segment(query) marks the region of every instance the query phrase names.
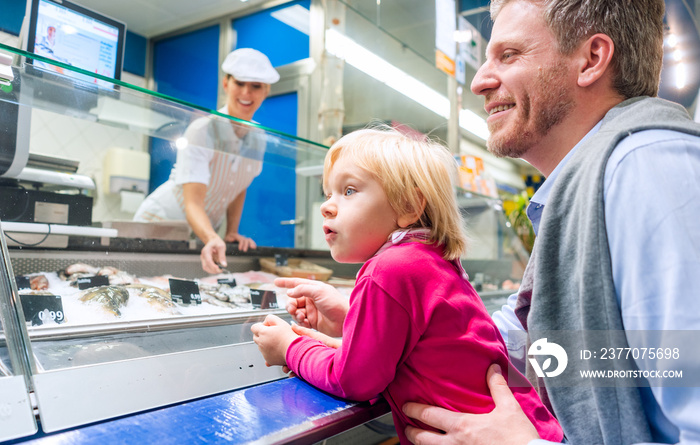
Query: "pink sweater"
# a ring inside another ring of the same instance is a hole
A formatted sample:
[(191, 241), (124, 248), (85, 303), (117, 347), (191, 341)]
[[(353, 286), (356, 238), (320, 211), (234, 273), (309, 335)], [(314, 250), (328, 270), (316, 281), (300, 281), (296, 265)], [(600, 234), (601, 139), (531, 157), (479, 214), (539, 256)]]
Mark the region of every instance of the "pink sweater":
[[(504, 342), (476, 292), (467, 280), (461, 277), (461, 267), (442, 258), (442, 248), (413, 241), (395, 245), (369, 259), (360, 270), (356, 285), (350, 297), (350, 307), (343, 328), (343, 340), (341, 349), (333, 349), (307, 337), (296, 338), (286, 352), (287, 365), (300, 377), (320, 389), (340, 397), (360, 401), (371, 400), (381, 393), (391, 406), (395, 425), (402, 443), (409, 443), (404, 434), (406, 425), (426, 427), (405, 416), (401, 409), (404, 403), (411, 401), (440, 406), (457, 412), (472, 413), (489, 413), (494, 407), (485, 379), (488, 366), (498, 362), (505, 375), (509, 365), (507, 352)], [(543, 439), (561, 441), (563, 434), (559, 424), (544, 406), (532, 386), (510, 388)]]

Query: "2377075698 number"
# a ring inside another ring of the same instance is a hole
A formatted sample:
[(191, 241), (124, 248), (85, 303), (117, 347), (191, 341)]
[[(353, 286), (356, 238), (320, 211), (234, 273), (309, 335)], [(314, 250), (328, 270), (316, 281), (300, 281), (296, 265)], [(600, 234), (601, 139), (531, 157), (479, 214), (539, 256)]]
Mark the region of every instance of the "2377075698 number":
[(624, 348), (620, 347), (616, 348), (611, 347), (609, 348), (600, 348), (598, 358), (604, 360), (619, 360), (632, 358), (636, 360), (640, 359), (661, 360), (676, 360), (680, 358), (680, 353), (679, 348)]

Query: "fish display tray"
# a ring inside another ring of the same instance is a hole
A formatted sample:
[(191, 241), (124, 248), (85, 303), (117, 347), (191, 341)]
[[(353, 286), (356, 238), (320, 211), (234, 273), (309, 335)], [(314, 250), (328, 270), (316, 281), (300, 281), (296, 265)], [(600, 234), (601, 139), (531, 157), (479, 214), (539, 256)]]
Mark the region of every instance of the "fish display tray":
[(305, 260), (289, 258), (287, 266), (278, 266), (274, 258), (263, 258), (260, 258), (260, 265), (262, 270), (283, 277), (295, 277), (326, 281), (332, 276), (333, 270), (326, 268)]

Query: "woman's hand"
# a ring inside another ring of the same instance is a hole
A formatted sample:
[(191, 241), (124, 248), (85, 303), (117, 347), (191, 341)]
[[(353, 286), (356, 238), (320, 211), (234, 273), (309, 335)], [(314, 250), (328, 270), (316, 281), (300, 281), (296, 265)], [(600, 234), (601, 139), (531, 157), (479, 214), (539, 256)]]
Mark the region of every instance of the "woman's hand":
[(203, 270), (209, 273), (214, 274), (221, 273), (221, 270), (217, 264), (219, 264), (223, 267), (226, 267), (226, 244), (220, 237), (214, 236), (205, 244), (200, 253), (200, 257)]
[(238, 242), (238, 250), (245, 252), (251, 249), (256, 249), (257, 246), (254, 240), (238, 233), (233, 233), (229, 234), (227, 233), (224, 239), (225, 241), (230, 243), (234, 242)]
[(318, 281), (299, 278), (277, 278), (274, 283), (277, 287), (288, 288), (287, 294), (289, 299), (286, 309), (299, 324), (305, 327), (309, 327), (317, 330), (332, 337), (342, 337), (342, 328), (349, 306), (347, 299), (343, 296), (331, 285)]
[(299, 336), (292, 331), (292, 329), (290, 325), (280, 318), (274, 315), (268, 315), (262, 323), (257, 323), (252, 326), (251, 330), (254, 336), (254, 341), (257, 345), (265, 360), (267, 366), (273, 366), (277, 365), (282, 366), (286, 365), (286, 352), (293, 340)]

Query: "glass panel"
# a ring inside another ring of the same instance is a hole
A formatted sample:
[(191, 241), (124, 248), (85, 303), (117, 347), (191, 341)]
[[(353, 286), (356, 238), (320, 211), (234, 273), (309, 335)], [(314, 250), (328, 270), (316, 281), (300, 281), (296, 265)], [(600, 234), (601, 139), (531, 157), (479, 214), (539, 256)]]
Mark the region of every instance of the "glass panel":
[(430, 64), (435, 64), (435, 2), (426, 1), (406, 3), (384, 2), (373, 0), (341, 0), (347, 7), (384, 32), (402, 43), (413, 52)]
[[(7, 148), (25, 151), (29, 152), (28, 169), (19, 179), (42, 185), (42, 190), (51, 189), (81, 202), (81, 215), (72, 215), (72, 221), (64, 221), (67, 215), (55, 215), (53, 221), (42, 213), (47, 222), (75, 225), (131, 220), (141, 198), (161, 184), (151, 181), (151, 173), (157, 168), (167, 178), (170, 166), (179, 157), (188, 160), (214, 161), (225, 158), (232, 163), (230, 172), (236, 172), (237, 181), (224, 184), (222, 177), (230, 173), (222, 171), (208, 179), (220, 187), (220, 196), (244, 188), (245, 182), (253, 182), (261, 171), (269, 169), (263, 177), (272, 183), (261, 188), (271, 191), (266, 197), (272, 208), (279, 207), (278, 200), (295, 198), (277, 184), (288, 184), (293, 192), (297, 167), (324, 159), (325, 147), (219, 113), (199, 108), (119, 82), (105, 86), (69, 77), (72, 67), (59, 66), (63, 74), (25, 64), (15, 69), (15, 80), (0, 92), (0, 100), (6, 110), (4, 119), (9, 128), (17, 126), (16, 134), (12, 134)], [(223, 219), (226, 203), (214, 204), (211, 198), (207, 203), (216, 227)], [(15, 206), (14, 211), (0, 215), (4, 221), (17, 222), (23, 219), (24, 206)], [(205, 181), (206, 169), (200, 165), (189, 173), (193, 182)], [(184, 222), (181, 212), (173, 211), (164, 216), (169, 219), (174, 213)], [(295, 214), (281, 215), (280, 220), (294, 220)], [(49, 172), (41, 168), (47, 165), (58, 171)], [(178, 186), (176, 194), (181, 200), (182, 190)], [(215, 155), (216, 151), (227, 155)]]
[[(265, 213), (256, 216), (260, 222), (248, 235), (262, 247), (279, 248), (273, 236), (286, 229), (280, 222), (296, 219), (294, 205), (290, 213), (275, 212), (296, 198), (297, 169), (321, 164), (326, 150), (323, 146), (125, 84), (94, 75), (66, 65), (41, 58), (51, 65), (47, 70), (25, 62), (13, 67), (14, 80), (0, 91), (0, 105), (5, 111), (5, 151), (26, 162), (24, 170), (8, 160), (2, 190), (10, 203), (0, 214), (10, 247), (70, 248), (76, 243), (95, 244), (95, 238), (75, 240), (71, 236), (97, 236), (101, 245), (112, 246), (117, 243), (149, 251), (146, 240), (163, 237), (180, 244), (159, 246), (162, 251), (183, 250), (195, 254), (199, 248), (191, 243), (184, 212), (184, 191), (181, 183), (209, 183), (204, 205), (214, 228), (223, 227), (230, 204), (252, 183), (264, 191)], [(128, 300), (137, 301), (144, 295), (154, 309), (149, 314), (157, 319), (174, 315), (195, 316), (203, 313), (201, 308), (178, 309), (161, 303), (155, 289), (169, 285), (156, 269), (150, 277), (142, 270), (123, 270), (132, 262), (128, 258), (115, 262), (109, 257), (92, 257), (92, 263), (69, 267), (77, 261), (65, 258), (46, 267), (13, 255), (18, 271), (43, 282), (32, 287), (32, 292), (52, 291), (62, 295), (64, 308), (71, 310), (56, 321), (67, 326), (129, 320), (129, 310), (121, 310)], [(207, 305), (207, 314), (251, 311), (250, 287), (226, 288), (229, 295), (222, 295), (215, 279), (199, 282), (205, 300), (231, 300), (219, 305)], [(188, 168), (175, 169), (165, 185), (149, 182), (155, 149)], [(109, 285), (130, 285), (129, 291), (108, 289), (108, 294), (79, 292), (78, 281), (83, 276), (108, 276)], [(191, 280), (205, 275), (194, 260), (186, 273)], [(239, 284), (250, 284), (270, 277), (238, 277)], [(86, 307), (102, 306), (101, 312), (81, 315)], [(244, 272), (246, 267), (259, 268), (252, 259), (233, 272)], [(280, 247), (294, 247), (294, 227), (289, 228), (289, 244)], [(71, 296), (78, 301), (73, 308), (67, 297)], [(4, 46), (20, 55), (39, 58)], [(145, 199), (151, 208), (137, 205)], [(159, 186), (155, 194), (147, 195)]]
[[(296, 219), (296, 188), (306, 180), (296, 172), (322, 163), (326, 150), (324, 146), (210, 110), (3, 46), (1, 48), (17, 55), (11, 78), (0, 87), (0, 166), (1, 224), (8, 247), (0, 258), (8, 264), (0, 279), (6, 285), (19, 276), (19, 291), (4, 290), (3, 302), (12, 299), (20, 306), (0, 305), (0, 376), (16, 374), (16, 355), (32, 376), (45, 432), (284, 377), (279, 369), (267, 368), (253, 341), (250, 326), (272, 312), (284, 317), (285, 294), (274, 287), (275, 254), (297, 255), (293, 227), (279, 222)], [(213, 195), (205, 200), (206, 210), (223, 237), (230, 203), (245, 190), (256, 185), (261, 211), (247, 236), (259, 241), (256, 251), (242, 252), (229, 245), (227, 271), (212, 276), (204, 272), (199, 255), (202, 246), (190, 233), (182, 211), (183, 186), (171, 180), (170, 208), (163, 194), (151, 200), (166, 209), (148, 221), (134, 221), (137, 210), (161, 184), (151, 181), (153, 168), (164, 170), (168, 178), (173, 162), (188, 163), (189, 167), (172, 174), (186, 184), (208, 181)], [(97, 414), (81, 401), (75, 385), (97, 397), (118, 398), (125, 388), (140, 385), (147, 389), (119, 403), (108, 404)], [(194, 382), (174, 387), (169, 383), (184, 375), (198, 375)], [(312, 265), (319, 271), (332, 260), (322, 251)], [(260, 258), (273, 258), (272, 271), (261, 271)], [(161, 168), (152, 158), (157, 152), (172, 163)], [(5, 332), (7, 319), (14, 319), (19, 332)], [(30, 63), (33, 57), (50, 65), (44, 69)], [(104, 375), (109, 375), (110, 385), (99, 384)]]
[[(377, 121), (392, 124), (405, 124), (416, 130), (446, 140), (447, 120), (449, 113), (449, 101), (447, 97), (447, 75), (435, 67), (434, 44), (434, 19), (421, 22), (433, 27), (432, 31), (416, 29), (407, 23), (399, 35), (393, 34), (367, 16), (367, 6), (370, 2), (364, 1), (358, 2), (342, 2), (346, 5), (344, 21), (344, 38), (338, 42), (327, 36), (326, 48), (330, 53), (345, 54), (345, 63), (343, 85), (345, 112), (344, 130), (347, 132)], [(434, 5), (427, 2), (428, 7), (434, 17)], [(398, 25), (400, 18), (391, 18), (392, 22)], [(360, 50), (357, 57), (351, 56)], [(422, 49), (417, 50), (415, 44)]]

